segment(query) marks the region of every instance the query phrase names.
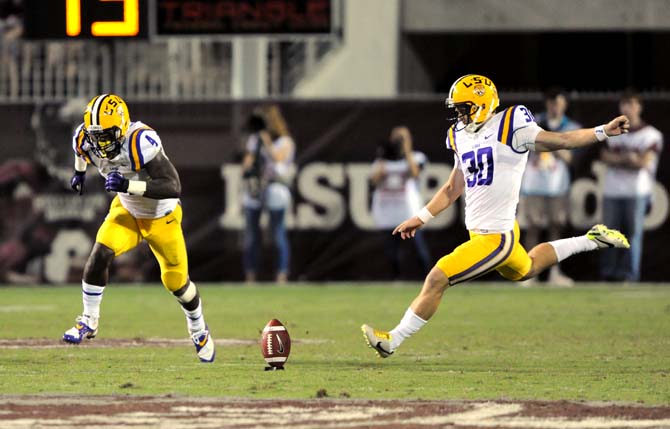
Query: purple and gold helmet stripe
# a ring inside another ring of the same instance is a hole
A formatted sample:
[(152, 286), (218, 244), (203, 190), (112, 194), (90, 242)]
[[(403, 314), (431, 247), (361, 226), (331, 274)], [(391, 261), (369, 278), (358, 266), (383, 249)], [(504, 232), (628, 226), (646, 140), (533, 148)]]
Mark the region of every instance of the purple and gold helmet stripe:
[(102, 94), (96, 98), (91, 109), (91, 125), (100, 125), (100, 111), (102, 103), (108, 96), (108, 94)]

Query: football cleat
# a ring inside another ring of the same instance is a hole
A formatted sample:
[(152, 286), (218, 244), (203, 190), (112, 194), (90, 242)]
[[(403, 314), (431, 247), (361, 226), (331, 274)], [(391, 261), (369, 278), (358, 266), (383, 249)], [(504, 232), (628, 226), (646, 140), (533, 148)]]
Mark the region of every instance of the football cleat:
[(374, 349), (379, 357), (386, 358), (393, 354), (390, 344), (391, 336), (390, 332), (381, 331), (377, 330), (366, 324), (362, 324), (361, 328), (364, 337), (369, 347)]
[(84, 339), (92, 339), (98, 334), (98, 320), (85, 315), (77, 316), (75, 326), (66, 331), (63, 336), (63, 341), (74, 344), (79, 344)]
[(601, 223), (594, 226), (587, 232), (586, 237), (595, 242), (598, 246), (598, 248), (630, 248), (629, 242), (625, 236), (617, 230), (611, 229)]
[(204, 330), (199, 331), (192, 334), (191, 338), (195, 346), (197, 354), (201, 362), (210, 363), (214, 361), (216, 355), (214, 342), (211, 336), (207, 326), (206, 326)]

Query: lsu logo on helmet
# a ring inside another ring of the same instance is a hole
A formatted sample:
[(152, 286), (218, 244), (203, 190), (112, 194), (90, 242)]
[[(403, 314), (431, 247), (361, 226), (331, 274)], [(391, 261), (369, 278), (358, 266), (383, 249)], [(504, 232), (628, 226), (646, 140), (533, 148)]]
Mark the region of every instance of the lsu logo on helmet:
[(475, 74), (470, 74), (461, 77), (454, 82), (445, 101), (446, 107), (453, 110), (452, 115), (447, 119), (454, 120), (460, 120), (465, 124), (465, 128), (469, 130), (473, 130), (480, 124), (484, 122), (494, 115), (499, 105), (499, 99), (496, 87), (490, 79), (484, 76)]
[(127, 105), (123, 99), (117, 95), (111, 94), (103, 94), (93, 98), (88, 104), (84, 112), (84, 128), (88, 141), (91, 145), (93, 151), (101, 158), (114, 158), (120, 151), (124, 137), (130, 125), (130, 117)]

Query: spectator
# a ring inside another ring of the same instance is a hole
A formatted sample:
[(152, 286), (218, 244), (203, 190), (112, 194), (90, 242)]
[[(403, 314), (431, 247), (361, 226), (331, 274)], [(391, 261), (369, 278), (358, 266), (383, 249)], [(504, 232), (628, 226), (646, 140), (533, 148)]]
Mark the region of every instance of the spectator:
[[(19, 53), (21, 46), (20, 39), (23, 34), (23, 9), (22, 0), (0, 0), (0, 89), (3, 93), (13, 98), (19, 96)], [(8, 87), (3, 86), (8, 82)]]
[[(568, 194), (570, 183), (569, 165), (572, 155), (567, 149), (554, 152), (539, 152), (531, 151), (529, 157), (521, 187), (521, 209), (526, 219), (526, 227), (524, 245), (527, 249), (531, 249), (540, 243), (540, 234), (545, 229), (547, 235), (546, 240), (551, 241), (559, 239), (563, 228), (567, 222), (568, 210)], [(582, 126), (565, 115), (569, 102), (561, 89), (551, 89), (544, 94), (545, 111), (537, 116), (537, 124), (547, 131), (562, 132), (578, 129)], [(569, 286), (573, 284), (573, 280), (564, 274), (557, 263), (550, 269), (548, 281), (556, 285)], [(536, 281), (536, 277), (527, 281), (527, 285)]]
[(260, 226), (260, 217), (265, 208), (269, 213), (271, 231), (278, 258), (276, 280), (280, 285), (287, 281), (289, 270), (290, 249), (285, 224), (285, 213), (291, 201), (290, 189), (288, 185), (295, 155), (295, 145), (278, 106), (272, 105), (265, 108), (257, 110), (250, 117), (248, 127), (251, 134), (248, 139), (243, 164), (245, 183), (243, 198), (245, 217), (244, 262), (245, 280), (249, 283), (257, 280), (259, 254), (262, 238)]
[(639, 281), (645, 211), (652, 195), (659, 155), (663, 144), (663, 136), (656, 128), (644, 122), (641, 117), (643, 109), (642, 101), (639, 95), (632, 91), (626, 91), (619, 100), (619, 111), (630, 118), (630, 133), (609, 138), (605, 149), (601, 150), (601, 159), (607, 166), (603, 191), (603, 219), (610, 227), (619, 229), (630, 238), (631, 251), (621, 252), (618, 248), (601, 255), (601, 278), (608, 281)]
[(18, 159), (11, 159), (0, 164), (0, 212), (4, 213), (0, 221), (0, 283), (36, 284), (44, 281), (42, 269), (30, 270), (41, 264), (34, 264), (38, 259), (43, 257), (50, 252), (53, 239), (56, 234), (53, 224), (46, 222), (43, 212), (36, 207), (35, 200), (37, 195), (48, 185), (50, 178), (45, 169), (34, 161)]
[[(377, 227), (387, 235), (388, 242), (385, 248), (389, 260), (391, 264), (394, 279), (399, 278), (401, 257), (400, 252), (401, 240), (392, 235), (393, 228), (407, 218), (420, 210), (423, 203), (419, 194), (417, 179), (426, 162), (425, 154), (413, 150), (411, 134), (407, 127), (399, 126), (392, 129), (389, 140), (380, 147), (377, 159), (373, 162), (371, 179), (375, 188), (373, 193), (372, 206), (373, 217)], [(422, 230), (417, 230), (414, 243), (417, 251), (418, 261), (421, 266), (423, 274), (427, 274), (432, 266), (430, 254), (424, 238)]]

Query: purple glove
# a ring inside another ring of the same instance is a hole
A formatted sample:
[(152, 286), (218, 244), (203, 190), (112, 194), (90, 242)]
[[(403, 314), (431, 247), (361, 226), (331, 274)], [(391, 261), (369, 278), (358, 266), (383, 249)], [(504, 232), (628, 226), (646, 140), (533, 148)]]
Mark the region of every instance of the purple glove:
[(107, 176), (105, 184), (105, 188), (107, 191), (122, 192), (127, 192), (129, 183), (129, 180), (124, 178), (118, 171), (111, 171)]
[(87, 173), (83, 172), (75, 171), (75, 174), (72, 176), (71, 181), (71, 185), (72, 189), (76, 191), (81, 195), (83, 194), (83, 191), (85, 179), (85, 174)]

